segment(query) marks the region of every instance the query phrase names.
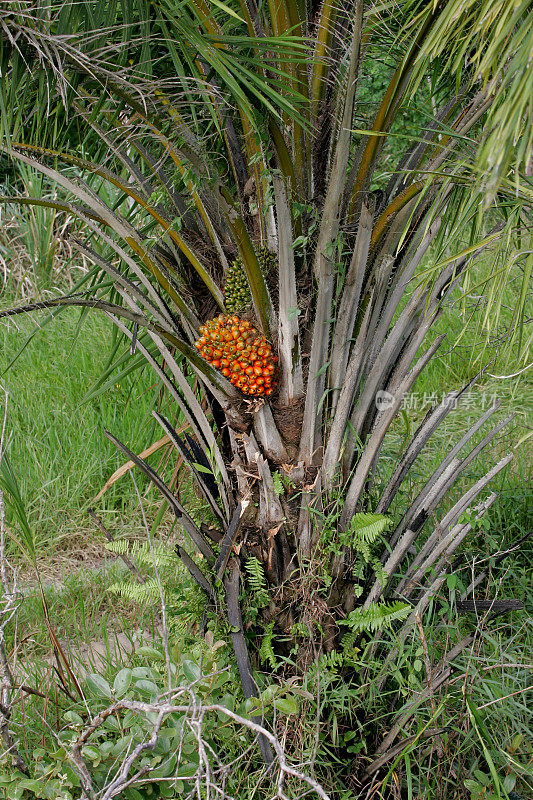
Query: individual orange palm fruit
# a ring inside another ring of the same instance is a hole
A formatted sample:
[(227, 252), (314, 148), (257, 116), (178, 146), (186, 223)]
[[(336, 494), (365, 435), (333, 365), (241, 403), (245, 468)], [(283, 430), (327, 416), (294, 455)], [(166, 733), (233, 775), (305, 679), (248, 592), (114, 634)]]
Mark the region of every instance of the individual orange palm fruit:
[(195, 345), (203, 357), (217, 369), (245, 394), (253, 396), (271, 396), (277, 384), (275, 377), (277, 358), (272, 352), (272, 347), (250, 322), (235, 315), (221, 315), (200, 326), (200, 337)]

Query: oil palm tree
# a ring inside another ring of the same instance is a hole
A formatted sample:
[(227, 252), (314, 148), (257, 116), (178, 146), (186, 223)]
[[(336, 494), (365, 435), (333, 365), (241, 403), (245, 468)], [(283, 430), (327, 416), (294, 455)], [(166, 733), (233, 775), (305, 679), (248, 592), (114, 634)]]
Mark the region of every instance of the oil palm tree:
[[(496, 299), (512, 262), (520, 267), (523, 281), (511, 343), (521, 360), (527, 343), (519, 333), (533, 260), (512, 243), (527, 234), (523, 216), (530, 202), (532, 24), (527, 2), (410, 2), (373, 9), (359, 0), (348, 2), (175, 2), (60, 5), (18, 2), (2, 10), (2, 152), (58, 183), (64, 195), (53, 206), (73, 219), (71, 242), (95, 267), (71, 295), (0, 314), (67, 306), (100, 309), (147, 360), (189, 426), (185, 437), (159, 414), (160, 425), (182, 455), (209, 508), (213, 522), (199, 524), (151, 467), (107, 433), (162, 492), (193, 545), (177, 551), (212, 605), (227, 619), (245, 695), (256, 694), (239, 596), (252, 571), (270, 594), (256, 629), (296, 646), (303, 665), (312, 639), (316, 649), (345, 651), (369, 635), (375, 651), (391, 629), (400, 643), (437, 596), (462, 542), (495, 500), (484, 490), (513, 457), (507, 453), (463, 495), (445, 500), (472, 460), (497, 437), (510, 418), (493, 426), (475, 447), (471, 441), (498, 409), (492, 406), (452, 447), (411, 501), (397, 507), (400, 489), (432, 435), (470, 387), (458, 387), (428, 412), (384, 479), (378, 469), (384, 441), (404, 398), (443, 343), (431, 330), (479, 254), (489, 252), (497, 268), (485, 287)], [(367, 771), (370, 776), (392, 757), (399, 728), (392, 729)], [(471, 640), (470, 634), (457, 642), (433, 676), (433, 689), (448, 676), (450, 662)], [(378, 61), (387, 85), (374, 97), (371, 78)], [(390, 645), (378, 682), (383, 684), (396, 651)], [(9, 201), (48, 205), (51, 201), (19, 196)], [(418, 118), (404, 129), (408, 109), (418, 104)], [(272, 758), (266, 741), (261, 742), (264, 759)], [(388, 513), (395, 523), (386, 534)]]

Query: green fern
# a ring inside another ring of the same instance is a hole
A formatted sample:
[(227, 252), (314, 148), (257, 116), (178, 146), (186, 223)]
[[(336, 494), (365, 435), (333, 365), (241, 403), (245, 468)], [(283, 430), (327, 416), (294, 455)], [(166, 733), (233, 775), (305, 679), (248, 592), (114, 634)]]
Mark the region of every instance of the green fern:
[(361, 584), (357, 583), (353, 586), (354, 595), (357, 600), (362, 595), (364, 588)]
[(273, 636), (274, 620), (266, 625), (259, 652), (262, 663), (268, 663), (268, 664), (272, 670), (276, 670), (278, 664), (273, 647), (273, 643), (274, 635)]
[(389, 523), (389, 519), (381, 514), (365, 513), (359, 513), (354, 515), (346, 532), (343, 537), (343, 544), (347, 545), (363, 555), (369, 554), (372, 547), (379, 539)]
[(268, 605), (270, 599), (267, 587), (266, 579), (262, 565), (256, 557), (249, 557), (245, 563), (245, 567), (248, 578), (248, 582), (254, 596), (254, 605), (258, 608), (262, 608)]
[(327, 670), (335, 673), (338, 669), (342, 669), (346, 664), (345, 653), (335, 650), (333, 650), (328, 653), (324, 653), (320, 656), (319, 665), (320, 673)]
[(374, 543), (385, 529), (389, 523), (389, 518), (381, 514), (367, 513), (362, 513), (355, 514), (350, 523), (350, 529), (355, 536), (360, 540), (370, 544)]
[[(162, 584), (164, 600), (170, 610), (176, 609), (176, 613), (170, 616), (184, 622), (186, 617), (186, 628), (190, 626), (189, 614), (184, 614), (183, 609), (186, 608), (197, 616), (201, 615), (203, 608), (203, 595), (197, 587), (182, 579), (187, 574), (184, 566), (176, 557), (172, 549), (160, 544), (136, 540), (132, 542), (124, 539), (107, 543), (105, 548), (117, 555), (126, 555), (134, 560), (140, 567), (145, 567), (153, 574), (155, 565)], [(161, 598), (159, 584), (155, 576), (140, 584), (127, 573), (122, 580), (109, 587), (111, 592), (132, 602), (142, 605), (152, 602), (159, 604)]]
[[(157, 580), (155, 578), (142, 583), (135, 583), (131, 581), (118, 582), (113, 584), (109, 587), (109, 591), (123, 598), (141, 605), (154, 601), (160, 601), (160, 592)], [(167, 593), (164, 589), (165, 599), (167, 599)]]
[(386, 584), (388, 579), (388, 575), (385, 571), (381, 562), (377, 557), (372, 560), (372, 568), (376, 577), (384, 588)]
[(351, 549), (355, 555), (355, 560), (352, 566), (353, 575), (357, 583), (364, 583), (369, 565), (373, 570), (376, 576), (383, 585), (386, 581), (387, 577), (383, 570), (380, 560), (374, 556), (375, 545), (380, 542), (382, 535), (389, 523), (389, 519), (381, 514), (359, 513), (352, 518), (349, 528), (340, 537), (343, 546)]
[(176, 557), (173, 551), (160, 544), (153, 543), (151, 548), (149, 542), (136, 540), (132, 542), (124, 539), (111, 542), (105, 544), (106, 549), (118, 555), (126, 555), (135, 560), (141, 565), (153, 567), (155, 561), (155, 566), (160, 569), (176, 564)]
[(388, 605), (384, 603), (371, 603), (367, 609), (359, 608), (353, 610), (340, 624), (348, 626), (350, 630), (343, 636), (342, 645), (345, 650), (352, 648), (358, 635), (365, 633), (372, 633), (391, 628), (394, 622), (405, 619), (411, 611), (411, 606), (400, 601), (396, 601)]
[(285, 490), (283, 484), (282, 477), (279, 471), (276, 470), (272, 475), (274, 490), (278, 497), (284, 494)]
[(297, 637), (301, 637), (305, 638), (310, 639), (312, 634), (311, 629), (308, 624), (301, 622), (297, 622), (292, 625), (290, 633), (291, 633), (291, 636)]

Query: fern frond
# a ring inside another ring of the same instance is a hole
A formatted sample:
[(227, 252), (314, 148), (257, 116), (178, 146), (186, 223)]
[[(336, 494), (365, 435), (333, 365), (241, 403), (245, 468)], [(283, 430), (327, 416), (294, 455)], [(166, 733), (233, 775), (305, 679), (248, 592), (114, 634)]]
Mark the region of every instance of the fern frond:
[(273, 671), (277, 668), (278, 664), (272, 644), (274, 637), (273, 633), (274, 621), (272, 621), (266, 626), (259, 652), (262, 663), (267, 663)]
[(284, 494), (285, 489), (284, 488), (280, 472), (276, 470), (272, 475), (274, 490), (278, 497)]
[(355, 543), (365, 544), (370, 546), (375, 543), (386, 528), (389, 523), (389, 518), (381, 514), (367, 513), (358, 513), (353, 516), (351, 521), (349, 530), (353, 537)]
[(270, 599), (267, 587), (266, 579), (262, 565), (256, 557), (251, 557), (246, 560), (245, 567), (247, 573), (249, 585), (254, 595), (255, 604), (258, 608), (262, 608), (269, 604)]
[(350, 630), (342, 637), (341, 644), (345, 652), (353, 648), (356, 640), (359, 634), (357, 631)]
[(335, 672), (345, 666), (345, 657), (343, 652), (333, 650), (328, 653), (324, 653), (320, 656), (319, 665), (321, 674), (324, 670), (328, 670)]
[(341, 537), (341, 542), (343, 546), (351, 548), (360, 558), (364, 563), (356, 573), (356, 577), (362, 577), (362, 569), (364, 572), (364, 565), (368, 565), (372, 560), (374, 545), (380, 541), (383, 532), (389, 523), (389, 519), (381, 514), (365, 513), (359, 513), (354, 515), (349, 526), (345, 532)]
[(109, 591), (132, 602), (142, 605), (160, 599), (160, 592), (158, 583), (156, 579), (151, 579), (142, 584), (129, 581), (119, 582), (113, 584), (109, 587)]
[(383, 587), (387, 584), (388, 576), (386, 572), (383, 568), (381, 561), (376, 557), (372, 562), (372, 568), (374, 571), (376, 578), (380, 582)]
[(291, 635), (295, 637), (300, 636), (305, 638), (310, 639), (312, 634), (309, 625), (303, 622), (297, 622), (292, 625), (291, 630)]
[(135, 560), (140, 564), (153, 568), (155, 560), (155, 565), (158, 569), (170, 566), (176, 564), (176, 558), (173, 551), (160, 544), (153, 543), (151, 548), (149, 542), (136, 540), (133, 542), (123, 539), (110, 542), (105, 544), (106, 549), (118, 555), (127, 555)]
[(128, 540), (124, 539), (116, 539), (115, 541), (109, 542), (104, 543), (104, 547), (109, 551), (117, 555), (128, 555), (130, 552), (131, 544)]
[(354, 609), (345, 620), (341, 621), (339, 624), (348, 626), (350, 629), (344, 636), (342, 640), (342, 646), (346, 649), (353, 647), (355, 640), (360, 633), (373, 633), (386, 629), (390, 629), (395, 621), (403, 620), (409, 615), (411, 608), (409, 605), (400, 601), (396, 601), (390, 604), (382, 603), (372, 603), (366, 609), (360, 608)]

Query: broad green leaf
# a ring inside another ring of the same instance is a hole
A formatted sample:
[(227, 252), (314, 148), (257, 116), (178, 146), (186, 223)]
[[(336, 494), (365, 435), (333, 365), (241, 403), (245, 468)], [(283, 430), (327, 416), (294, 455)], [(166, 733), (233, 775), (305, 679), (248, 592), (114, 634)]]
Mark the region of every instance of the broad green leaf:
[(83, 719), (76, 711), (69, 710), (62, 716), (66, 721), (71, 723), (77, 725), (83, 724)]
[(200, 667), (194, 662), (188, 659), (183, 659), (181, 663), (181, 668), (184, 675), (186, 679), (190, 682), (194, 682), (200, 680), (202, 677), (202, 673)]
[(156, 661), (164, 662), (165, 658), (164, 654), (160, 651), (153, 647), (147, 646), (142, 646), (134, 650), (136, 654), (150, 658)]
[(115, 678), (113, 686), (113, 690), (117, 697), (122, 697), (127, 691), (130, 686), (132, 679), (132, 673), (131, 669), (127, 668), (122, 668), (117, 674)]
[(148, 667), (136, 667), (131, 670), (132, 678), (135, 679), (141, 679), (158, 680), (158, 673), (154, 670)]
[(159, 687), (152, 681), (144, 679), (141, 679), (135, 682), (135, 688), (142, 694), (152, 696), (157, 696), (161, 691)]
[(288, 715), (297, 714), (299, 711), (299, 707), (298, 703), (295, 698), (287, 696), (287, 697), (278, 698), (274, 700), (274, 705), (276, 709), (283, 714)]
[(91, 745), (86, 745), (82, 748), (82, 752), (85, 757), (90, 759), (94, 762), (99, 762), (101, 759), (101, 753), (98, 747)]
[(89, 691), (97, 696), (108, 699), (113, 699), (113, 692), (108, 682), (100, 675), (96, 673), (90, 673), (86, 679), (86, 686)]

